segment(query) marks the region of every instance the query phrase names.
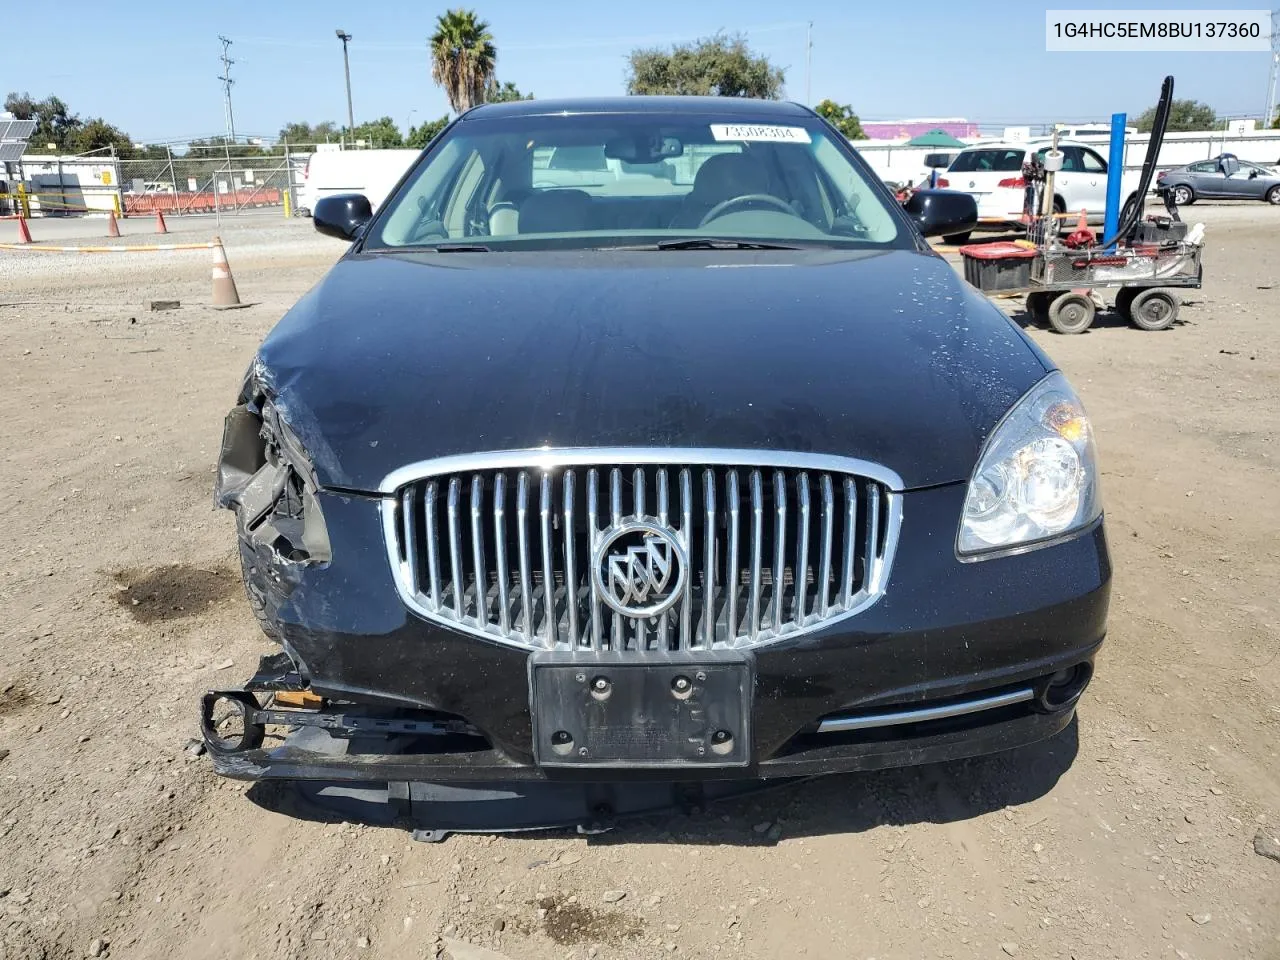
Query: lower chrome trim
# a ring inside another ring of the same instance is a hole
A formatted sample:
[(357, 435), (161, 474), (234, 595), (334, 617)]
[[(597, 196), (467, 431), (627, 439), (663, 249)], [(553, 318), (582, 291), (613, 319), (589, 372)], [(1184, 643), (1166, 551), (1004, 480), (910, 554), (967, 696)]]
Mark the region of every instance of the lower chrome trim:
[(836, 717), (823, 720), (818, 727), (818, 733), (834, 733), (922, 722), (966, 715), (1033, 700), (1035, 695), (1032, 689), (1028, 687), (973, 700), (961, 701), (944, 705), (846, 717)]

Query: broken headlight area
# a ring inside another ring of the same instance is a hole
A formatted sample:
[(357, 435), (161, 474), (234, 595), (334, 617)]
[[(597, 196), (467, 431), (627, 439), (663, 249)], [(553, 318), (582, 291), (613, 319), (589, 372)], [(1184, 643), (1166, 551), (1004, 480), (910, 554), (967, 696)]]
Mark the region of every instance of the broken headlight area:
[(241, 402), (226, 417), (215, 490), (215, 502), (236, 512), (241, 535), (255, 547), (265, 546), (283, 560), (298, 563), (326, 563), (331, 557), (329, 538), (316, 495), (318, 487), (314, 470), (304, 448), (283, 420), (275, 403), (264, 393), (248, 384)]

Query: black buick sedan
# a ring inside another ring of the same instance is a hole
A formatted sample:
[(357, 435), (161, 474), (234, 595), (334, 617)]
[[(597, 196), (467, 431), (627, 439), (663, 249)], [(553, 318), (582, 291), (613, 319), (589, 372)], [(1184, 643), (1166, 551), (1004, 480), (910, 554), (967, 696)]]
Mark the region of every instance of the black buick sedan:
[(804, 106), (739, 99), (637, 98), (486, 105), (464, 114), (431, 143), (374, 216), (365, 197), (330, 197), (315, 207), (316, 227), (350, 241), (349, 251), (264, 339), (225, 424), (216, 499), (235, 512), (247, 594), (267, 634), (282, 646), (241, 689), (211, 691), (202, 702), (203, 729), (218, 772), (233, 777), (416, 784), (486, 781), (751, 781), (911, 764), (1003, 750), (1050, 736), (1068, 726), (1105, 633), (1110, 575), (1091, 426), (1071, 385), (1025, 335), (928, 248), (925, 233), (959, 233), (976, 217), (970, 197), (924, 190), (901, 208), (842, 135)]

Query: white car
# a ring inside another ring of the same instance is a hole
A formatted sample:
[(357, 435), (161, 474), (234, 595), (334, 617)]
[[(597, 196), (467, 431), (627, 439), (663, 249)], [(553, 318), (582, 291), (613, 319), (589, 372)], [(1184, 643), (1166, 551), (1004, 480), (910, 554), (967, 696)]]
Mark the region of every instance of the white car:
[[(939, 187), (969, 193), (977, 203), (980, 223), (1003, 225), (1020, 223), (1023, 212), (1026, 183), (1021, 173), (1029, 151), (1042, 154), (1051, 148), (1051, 141), (1046, 138), (1022, 143), (997, 142), (978, 144), (961, 151), (939, 180)], [(1102, 222), (1105, 213), (1107, 185), (1107, 162), (1097, 151), (1087, 145), (1060, 140), (1059, 147), (1063, 154), (1062, 169), (1055, 174), (1054, 207), (1056, 213), (1073, 215), (1084, 209), (1090, 222)], [(1135, 197), (1140, 177), (1137, 171), (1122, 174), (1122, 196), (1126, 205)], [(945, 237), (948, 242), (964, 243), (969, 233)]]

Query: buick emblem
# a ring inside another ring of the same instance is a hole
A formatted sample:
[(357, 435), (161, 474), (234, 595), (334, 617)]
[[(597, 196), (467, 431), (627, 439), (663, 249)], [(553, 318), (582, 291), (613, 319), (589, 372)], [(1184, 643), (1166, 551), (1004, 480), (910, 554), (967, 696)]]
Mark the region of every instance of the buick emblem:
[(644, 521), (631, 521), (604, 531), (593, 555), (594, 586), (600, 598), (615, 611), (634, 618), (658, 616), (675, 604), (682, 594), (687, 565), (683, 550), (673, 531), (666, 526)]

